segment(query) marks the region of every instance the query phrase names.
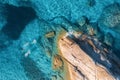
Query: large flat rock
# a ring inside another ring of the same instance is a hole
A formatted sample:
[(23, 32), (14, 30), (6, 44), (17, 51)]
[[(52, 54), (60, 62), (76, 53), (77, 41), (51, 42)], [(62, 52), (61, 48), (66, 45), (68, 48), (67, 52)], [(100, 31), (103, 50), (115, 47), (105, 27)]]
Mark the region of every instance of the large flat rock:
[(69, 39), (66, 37), (61, 37), (63, 38), (59, 39), (58, 46), (59, 44), (59, 48), (61, 52), (62, 57), (68, 62), (68, 67), (70, 75), (70, 79), (73, 80), (114, 80), (114, 77), (109, 73), (108, 72), (102, 65), (96, 65), (93, 59), (82, 50), (75, 42), (70, 39)]

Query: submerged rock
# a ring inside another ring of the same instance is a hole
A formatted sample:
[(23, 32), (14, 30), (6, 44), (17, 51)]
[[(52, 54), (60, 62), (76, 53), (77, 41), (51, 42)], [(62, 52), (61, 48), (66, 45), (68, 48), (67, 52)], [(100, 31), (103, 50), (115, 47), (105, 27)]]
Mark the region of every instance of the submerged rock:
[(113, 41), (113, 36), (109, 33), (107, 33), (104, 38), (104, 42), (109, 46), (112, 46), (114, 39)]
[(55, 36), (55, 31), (51, 31), (45, 34), (46, 39), (47, 38), (51, 38)]
[(85, 25), (87, 22), (88, 21), (86, 17), (84, 16), (82, 16), (77, 22), (78, 25), (81, 26)]
[(112, 4), (104, 8), (103, 13), (102, 13), (98, 23), (99, 23), (99, 26), (102, 27), (106, 27), (117, 30), (114, 28), (120, 27), (120, 4), (116, 3), (115, 3), (113, 4)]
[(87, 31), (89, 35), (94, 35), (95, 33), (95, 31), (91, 25), (86, 25), (87, 27)]
[[(98, 21), (98, 25), (101, 31), (101, 34), (106, 37), (103, 38), (105, 38), (104, 41), (106, 44), (110, 46), (111, 44), (112, 48), (112, 49), (116, 55), (120, 57), (119, 52), (120, 54), (120, 48), (119, 50), (120, 44), (120, 40), (119, 42), (120, 38), (120, 4), (118, 3), (115, 3), (111, 4), (104, 8), (104, 9)], [(114, 43), (112, 46), (113, 41)], [(113, 40), (114, 38), (114, 42)], [(110, 34), (107, 34), (108, 33)]]
[(25, 6), (19, 7), (7, 4), (5, 4), (5, 11), (6, 13), (5, 14), (7, 19), (7, 23), (6, 24), (2, 29), (1, 31), (7, 36), (13, 40), (15, 40), (19, 39), (19, 38), (26, 26), (28, 24), (33, 20), (36, 18), (36, 13), (32, 7), (23, 7)]
[(62, 68), (64, 65), (63, 61), (61, 57), (62, 56), (56, 55), (53, 57), (53, 68), (56, 69)]
[(93, 7), (96, 3), (96, 1), (94, 0), (88, 0), (88, 3), (87, 4), (91, 7)]

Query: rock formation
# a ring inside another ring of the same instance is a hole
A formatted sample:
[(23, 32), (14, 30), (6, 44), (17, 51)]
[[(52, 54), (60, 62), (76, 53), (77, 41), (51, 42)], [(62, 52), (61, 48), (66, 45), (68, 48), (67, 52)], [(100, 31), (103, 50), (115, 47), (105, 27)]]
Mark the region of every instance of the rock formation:
[[(100, 55), (102, 54), (102, 51), (97, 48), (96, 47), (94, 44), (95, 43), (91, 40), (86, 40), (86, 43), (84, 44), (87, 44), (93, 47), (91, 49), (88, 45), (88, 47), (86, 47), (86, 51), (87, 51), (88, 48), (90, 52), (85, 52), (82, 48), (82, 45), (85, 46), (87, 45), (81, 44), (81, 45), (77, 43), (78, 41), (76, 43), (76, 41), (78, 38), (79, 37), (75, 34), (73, 35), (74, 37), (74, 38), (71, 38), (70, 36), (66, 36), (66, 34), (62, 36), (59, 39), (58, 43), (58, 47), (60, 51), (60, 55), (65, 61), (68, 65), (67, 64), (69, 75), (69, 79), (72, 80), (115, 80), (115, 76), (113, 76), (112, 71), (109, 70), (109, 67), (111, 67), (111, 61), (110, 63), (109, 58), (107, 61), (106, 57), (102, 56), (99, 57), (95, 56), (95, 54)], [(84, 43), (83, 41), (85, 41), (85, 39), (89, 36), (85, 35), (80, 38), (79, 38), (79, 42)], [(105, 49), (105, 47), (103, 52), (108, 51), (109, 50)], [(92, 56), (88, 54), (93, 54), (94, 56), (90, 57)], [(104, 53), (107, 55), (110, 53)], [(99, 60), (101, 60), (101, 63), (99, 63)], [(99, 58), (100, 59), (95, 59), (95, 58)], [(76, 35), (76, 37), (74, 36), (75, 35)], [(76, 40), (74, 39), (75, 38), (76, 38)], [(96, 51), (95, 53), (93, 52)], [(106, 64), (105, 62), (106, 60)]]

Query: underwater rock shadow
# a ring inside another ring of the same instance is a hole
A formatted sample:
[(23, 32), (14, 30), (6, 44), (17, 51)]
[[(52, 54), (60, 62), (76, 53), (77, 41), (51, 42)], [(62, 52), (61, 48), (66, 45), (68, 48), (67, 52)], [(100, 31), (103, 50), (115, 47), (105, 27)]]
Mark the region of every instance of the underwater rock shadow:
[(120, 44), (120, 37), (119, 39), (120, 35), (120, 3), (115, 2), (109, 5), (104, 8), (101, 15), (100, 16), (100, 17), (97, 22), (98, 22), (98, 27), (101, 29), (102, 33), (106, 33), (105, 34), (109, 33), (112, 37), (107, 38), (109, 39), (111, 38), (112, 41), (112, 38), (114, 42), (112, 44), (111, 50), (112, 49), (114, 54), (120, 59), (120, 48), (119, 50)]
[(31, 80), (50, 80), (47, 78), (45, 78), (45, 74), (36, 66), (36, 62), (34, 62), (31, 58), (27, 57), (26, 58), (24, 57), (21, 61), (21, 65), (23, 66), (26, 76)]
[(21, 33), (24, 29), (27, 24), (34, 19), (35, 19), (36, 15), (36, 12), (30, 7), (22, 7), (24, 6), (20, 7), (17, 7), (12, 5), (6, 4), (5, 5), (5, 13), (7, 20), (7, 24), (2, 28), (2, 32), (9, 37), (14, 40), (17, 40), (20, 36)]

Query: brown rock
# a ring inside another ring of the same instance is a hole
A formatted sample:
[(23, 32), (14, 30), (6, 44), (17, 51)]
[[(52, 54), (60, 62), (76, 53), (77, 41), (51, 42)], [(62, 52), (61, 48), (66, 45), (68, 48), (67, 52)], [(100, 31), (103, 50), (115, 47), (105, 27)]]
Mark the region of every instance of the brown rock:
[(45, 36), (47, 38), (51, 38), (55, 36), (55, 32), (53, 31), (46, 33)]
[(63, 62), (61, 56), (57, 55), (54, 55), (53, 60), (53, 68), (55, 69), (59, 69), (59, 68), (63, 67)]

